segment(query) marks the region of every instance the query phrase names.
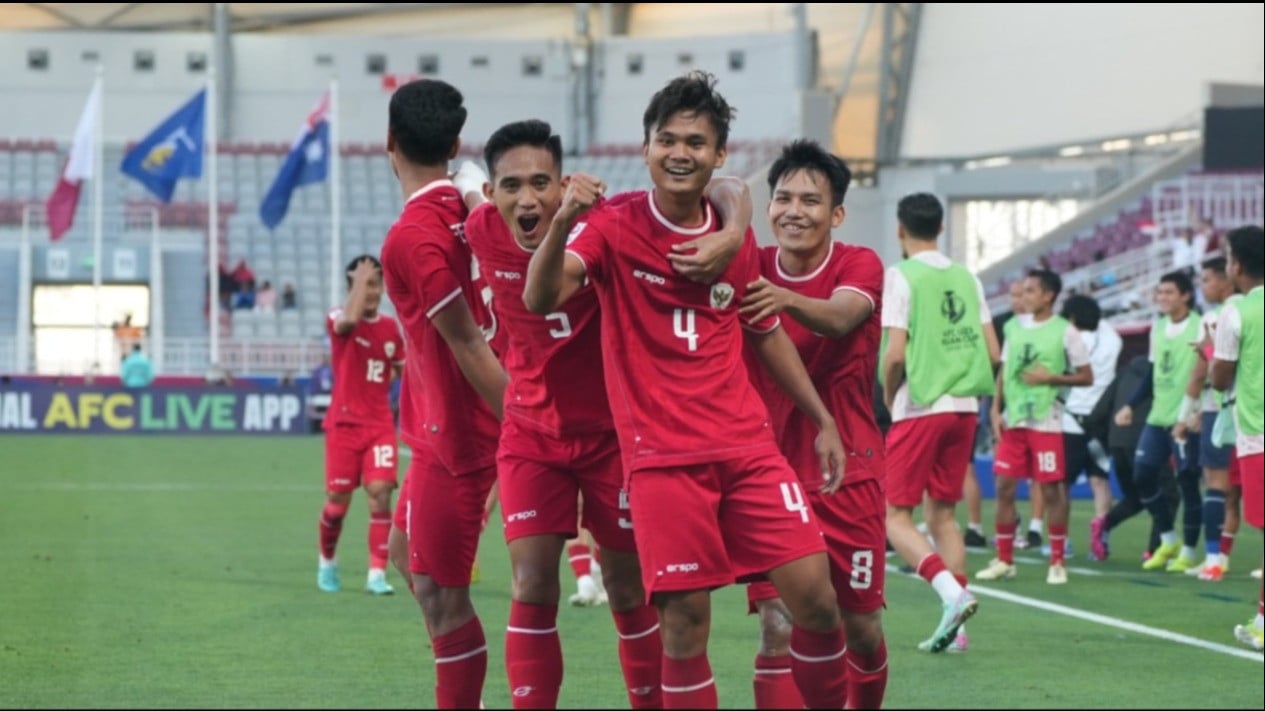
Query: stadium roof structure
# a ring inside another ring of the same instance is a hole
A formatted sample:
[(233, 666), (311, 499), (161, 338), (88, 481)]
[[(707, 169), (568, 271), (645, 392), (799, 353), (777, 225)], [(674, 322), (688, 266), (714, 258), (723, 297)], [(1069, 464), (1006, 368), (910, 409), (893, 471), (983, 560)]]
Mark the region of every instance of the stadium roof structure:
[[(0, 3), (0, 29), (160, 31), (206, 31), (212, 26), (215, 3)], [(307, 24), (419, 11), (506, 5), (514, 3), (226, 3), (233, 31), (266, 31)]]

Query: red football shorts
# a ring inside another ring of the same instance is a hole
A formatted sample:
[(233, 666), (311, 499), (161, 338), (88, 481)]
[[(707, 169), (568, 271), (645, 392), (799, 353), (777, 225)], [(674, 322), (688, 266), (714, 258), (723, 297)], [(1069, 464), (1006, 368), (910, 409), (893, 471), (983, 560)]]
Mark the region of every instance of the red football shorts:
[(1065, 454), (1062, 432), (1050, 433), (1028, 429), (1012, 428), (1003, 430), (1002, 439), (997, 449), (994, 464), (994, 475), (1015, 478), (1034, 478), (1036, 482), (1046, 484), (1058, 483), (1064, 480)]
[(822, 536), (797, 476), (780, 453), (774, 451), (726, 461), (659, 469), (643, 469), (630, 473), (630, 495), (635, 537), (647, 596), (660, 592), (713, 589), (740, 581), (750, 580), (784, 564), (825, 550)]
[(468, 587), (482, 529), (482, 519), (486, 501), (496, 477), (496, 467), (492, 466), (455, 476), (427, 449), (415, 448), (408, 472), (407, 521), (411, 570), (414, 574), (427, 575), (442, 587)]
[(1235, 487), (1242, 487), (1242, 482), (1241, 469), (1237, 450), (1232, 450), (1228, 471), (1228, 481), (1230, 486)]
[[(842, 610), (863, 614), (874, 612), (884, 607), (886, 535), (886, 504), (882, 487), (877, 480), (871, 479), (850, 486), (846, 485), (832, 497), (812, 492), (809, 496), (823, 534), (830, 562), (832, 581)], [(749, 612), (754, 613), (758, 601), (776, 598), (778, 594), (772, 583), (765, 580), (747, 585)]]
[(886, 485), (888, 502), (897, 507), (918, 507), (923, 503), (924, 493), (941, 502), (956, 503), (961, 499), (966, 471), (972, 457), (978, 417), (975, 413), (944, 413), (904, 420), (893, 424), (887, 435), (887, 470)]
[[(622, 496), (623, 470), (617, 438), (614, 431), (572, 438), (557, 438), (520, 425), (512, 418), (507, 418), (503, 425), (498, 456), (498, 477), (501, 508), (506, 542), (535, 535), (560, 535), (570, 538), (578, 536), (577, 521), (582, 515), (584, 527), (592, 533), (600, 547), (622, 552), (634, 552), (635, 544), (627, 496)], [(577, 511), (579, 493), (583, 498), (582, 510)]]
[(1265, 454), (1259, 453), (1253, 455), (1237, 458), (1241, 474), (1243, 517), (1250, 525), (1260, 529), (1265, 528)]
[(410, 486), (410, 478), (407, 472), (411, 470), (411, 467), (407, 470), (399, 489), (393, 516), (393, 526), (403, 532), (408, 532), (408, 512), (409, 506), (408, 501)]
[(375, 481), (388, 481), (394, 484), (398, 478), (397, 444), (394, 428), (373, 427), (357, 425), (336, 425), (325, 433), (326, 490), (331, 492), (348, 493)]

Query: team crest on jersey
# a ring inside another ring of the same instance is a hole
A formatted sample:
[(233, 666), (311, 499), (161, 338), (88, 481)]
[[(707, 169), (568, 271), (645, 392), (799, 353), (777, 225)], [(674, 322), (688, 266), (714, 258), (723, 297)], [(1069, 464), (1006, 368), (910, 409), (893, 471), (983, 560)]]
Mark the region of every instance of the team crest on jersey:
[(723, 310), (729, 306), (734, 296), (734, 288), (730, 284), (723, 282), (719, 282), (712, 286), (710, 294), (710, 301), (713, 308), (719, 310)]
[(566, 242), (567, 244), (571, 244), (576, 239), (577, 239), (587, 226), (587, 222), (577, 222), (568, 235)]
[(384, 350), (385, 354), (388, 358), (392, 358), (394, 356), (396, 348), (395, 343), (391, 341), (385, 342)]

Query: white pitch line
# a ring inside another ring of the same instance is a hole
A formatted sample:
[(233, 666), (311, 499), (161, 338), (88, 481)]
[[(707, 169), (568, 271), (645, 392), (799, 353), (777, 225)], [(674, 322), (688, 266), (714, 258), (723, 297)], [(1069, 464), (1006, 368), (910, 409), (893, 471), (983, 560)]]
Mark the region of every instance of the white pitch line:
[[(1082, 620), (1197, 648), (1253, 661), (1259, 664), (1265, 663), (1265, 657), (1260, 653), (1216, 643), (1189, 636), (1104, 615), (1044, 601), (976, 584), (972, 581), (969, 588), (975, 594)], [(897, 570), (894, 566), (888, 565), (888, 571)]]
[(991, 597), (1018, 604), (1144, 635), (1245, 659), (1258, 663), (1265, 663), (1265, 658), (1259, 653), (1207, 641), (1197, 638), (1112, 617), (1073, 608), (987, 587), (971, 584), (970, 589), (976, 594)]

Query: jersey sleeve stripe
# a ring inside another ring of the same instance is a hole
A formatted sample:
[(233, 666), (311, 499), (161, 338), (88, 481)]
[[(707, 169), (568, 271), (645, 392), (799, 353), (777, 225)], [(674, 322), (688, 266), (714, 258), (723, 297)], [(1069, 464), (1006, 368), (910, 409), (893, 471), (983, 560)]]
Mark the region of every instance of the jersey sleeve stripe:
[(776, 330), (781, 326), (780, 317), (774, 319), (774, 322), (772, 326), (766, 329), (759, 329), (745, 322), (741, 324), (743, 328), (753, 333), (762, 334), (769, 334)]
[(845, 285), (838, 287), (832, 291), (832, 296), (840, 292), (847, 291), (856, 293), (864, 297), (869, 301), (872, 312), (877, 306), (877, 305), (874, 299), (870, 294), (859, 288)]
[(451, 293), (443, 298), (434, 306), (426, 312), (426, 318), (431, 319), (457, 298), (461, 296), (461, 289), (457, 288)]

